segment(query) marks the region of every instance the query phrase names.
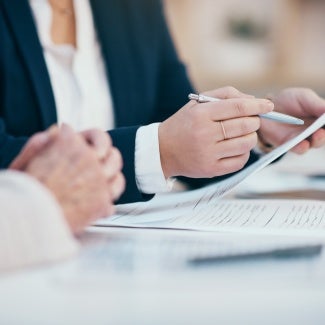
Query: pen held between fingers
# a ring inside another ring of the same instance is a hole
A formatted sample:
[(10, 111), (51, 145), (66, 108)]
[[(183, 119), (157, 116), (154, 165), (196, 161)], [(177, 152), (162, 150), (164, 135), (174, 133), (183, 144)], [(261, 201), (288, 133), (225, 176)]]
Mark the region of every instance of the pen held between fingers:
[[(284, 114), (277, 112), (266, 112), (268, 113), (257, 114), (262, 118), (269, 119), (277, 122), (296, 125), (303, 125), (304, 121), (295, 117)], [(217, 102), (221, 101), (221, 99), (207, 96), (200, 94), (199, 95), (193, 94), (189, 94), (188, 97), (190, 100), (194, 100), (198, 102), (198, 103)], [(273, 111), (274, 107), (274, 103), (268, 99), (265, 99), (266, 103)], [(243, 99), (241, 100), (247, 100), (245, 99), (247, 98)]]

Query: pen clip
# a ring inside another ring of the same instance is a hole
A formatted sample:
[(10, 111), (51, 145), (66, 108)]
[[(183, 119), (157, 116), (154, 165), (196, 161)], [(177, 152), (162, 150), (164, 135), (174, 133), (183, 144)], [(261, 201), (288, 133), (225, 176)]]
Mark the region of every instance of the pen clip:
[(194, 100), (198, 102), (199, 102), (199, 95), (190, 93), (188, 96), (189, 101), (190, 100)]
[(188, 95), (188, 98), (191, 100), (195, 100), (199, 103), (203, 103), (212, 102), (220, 101), (220, 99), (216, 98), (209, 97), (202, 94), (192, 94), (192, 93)]

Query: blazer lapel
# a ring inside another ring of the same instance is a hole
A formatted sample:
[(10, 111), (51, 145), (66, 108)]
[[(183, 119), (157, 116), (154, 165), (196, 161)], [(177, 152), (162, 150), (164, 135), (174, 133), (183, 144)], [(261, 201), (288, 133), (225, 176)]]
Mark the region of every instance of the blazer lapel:
[(125, 16), (123, 5), (126, 4), (120, 0), (90, 0), (93, 13), (94, 21), (97, 33), (101, 46), (107, 69), (107, 73), (114, 105), (115, 117), (116, 126), (127, 125), (131, 124), (134, 119), (134, 114), (136, 114), (134, 107), (136, 96), (133, 84), (137, 84), (131, 61), (133, 59), (130, 53), (130, 43), (127, 35), (129, 34), (125, 32), (126, 25)]
[(57, 121), (55, 102), (50, 80), (43, 54), (42, 48), (38, 38), (37, 32), (30, 7), (27, 0), (2, 0), (10, 24), (19, 49), (21, 53), (22, 57), (26, 64), (27, 69), (34, 87), (39, 104), (43, 121), (43, 126), (45, 129)]

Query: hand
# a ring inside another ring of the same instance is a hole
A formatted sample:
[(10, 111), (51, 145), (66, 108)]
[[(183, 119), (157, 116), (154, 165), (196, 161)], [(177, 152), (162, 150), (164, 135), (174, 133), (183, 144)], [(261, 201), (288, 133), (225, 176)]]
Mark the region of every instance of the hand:
[[(81, 135), (74, 132), (67, 126), (63, 126), (61, 130), (56, 127), (52, 127), (46, 136), (44, 133), (34, 136), (24, 149), (11, 166), (11, 168), (21, 170), (33, 176), (46, 186), (56, 197), (62, 208), (67, 221), (74, 233), (78, 232), (97, 218), (105, 216), (113, 211), (113, 199), (120, 194), (124, 186), (124, 179), (120, 172), (121, 165), (120, 157), (112, 147), (108, 146), (102, 163), (98, 158), (98, 153), (93, 147), (89, 146)], [(37, 147), (39, 150), (34, 158), (28, 155)], [(107, 173), (111, 164), (114, 164), (114, 169), (118, 171)], [(109, 140), (106, 145), (110, 144)]]
[[(278, 95), (272, 99), (275, 105), (275, 110), (287, 114), (303, 119), (305, 121), (305, 125), (299, 126), (284, 124), (264, 119), (261, 122), (261, 127), (258, 134), (263, 142), (276, 146), (280, 145), (283, 143), (299, 134), (325, 112), (325, 100), (320, 97), (312, 90), (303, 88), (289, 88), (284, 90)], [(325, 145), (325, 128), (318, 130), (310, 137), (293, 148), (292, 151), (299, 154), (303, 154), (311, 148), (316, 148)]]
[[(123, 165), (121, 153), (116, 148), (112, 146), (112, 142), (110, 136), (105, 132), (95, 129), (91, 129), (89, 130), (83, 131), (80, 133), (89, 145), (96, 151), (98, 158), (101, 162), (103, 166), (109, 186), (110, 191), (112, 197), (114, 201), (118, 199), (124, 190), (125, 186), (125, 180), (123, 175), (121, 171)], [(112, 210), (110, 214), (114, 213), (114, 208)]]
[(259, 99), (246, 95), (231, 87), (227, 87), (205, 93), (205, 95), (225, 99), (221, 101), (201, 104), (191, 101), (159, 126), (159, 143), (162, 167), (165, 177), (175, 176), (202, 177), (213, 177), (237, 171), (245, 165), (250, 155), (250, 151), (257, 143), (257, 136), (256, 132), (260, 126), (260, 118), (256, 115), (273, 111), (274, 105), (269, 100)]
[[(80, 133), (88, 145), (94, 149), (100, 162), (102, 163), (111, 195), (114, 201), (118, 199), (124, 190), (125, 186), (125, 182), (123, 174), (121, 173), (122, 165), (122, 158), (120, 153), (116, 148), (112, 146), (112, 142), (110, 136), (105, 132), (95, 129), (89, 129)], [(32, 158), (38, 154), (58, 132), (58, 128), (53, 125), (48, 131), (40, 132), (30, 138), (28, 145), (24, 147), (22, 151), (11, 164), (9, 168), (23, 171)], [(113, 204), (108, 214), (112, 214), (114, 210)]]

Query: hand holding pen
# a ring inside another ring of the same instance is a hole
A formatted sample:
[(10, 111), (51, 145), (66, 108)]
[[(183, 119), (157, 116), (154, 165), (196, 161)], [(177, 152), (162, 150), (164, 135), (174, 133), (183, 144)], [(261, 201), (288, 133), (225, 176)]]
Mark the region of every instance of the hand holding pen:
[[(309, 89), (296, 88), (284, 90), (270, 100), (256, 98), (243, 93), (232, 87), (225, 87), (204, 93), (212, 99), (219, 98), (224, 100), (206, 101), (201, 105), (202, 98), (195, 97), (173, 115), (159, 125), (159, 138), (160, 160), (165, 177), (176, 176), (187, 176), (193, 178), (210, 178), (238, 171), (245, 166), (251, 155), (251, 149), (255, 148), (259, 139), (273, 146), (278, 146), (300, 133), (318, 117), (325, 113), (325, 101), (314, 92)], [(292, 150), (298, 153), (302, 153), (313, 147), (318, 147), (325, 144), (325, 129), (320, 129), (307, 139), (303, 141)], [(281, 118), (281, 123), (270, 121), (270, 117), (275, 118)], [(297, 120), (292, 116), (298, 117), (304, 120)], [(274, 109), (281, 114), (275, 114)]]
[(165, 177), (178, 176), (187, 176), (193, 178), (209, 178), (223, 175), (237, 171), (244, 167), (250, 156), (250, 152), (257, 144), (257, 133), (261, 124), (261, 120), (258, 115), (273, 112), (274, 104), (269, 100), (256, 98), (242, 93), (231, 87), (225, 87), (206, 93), (212, 97), (227, 99), (220, 101), (202, 104), (195, 101), (190, 101), (182, 108), (169, 118), (159, 125), (159, 146), (161, 163)]
[[(304, 121), (298, 118), (285, 114), (273, 111), (268, 113), (258, 115), (262, 118), (268, 119), (282, 123), (297, 125), (303, 125)], [(200, 94), (199, 95), (195, 94), (189, 94), (188, 97), (191, 100), (195, 100), (199, 103), (216, 102), (221, 100), (222, 99), (207, 96)]]

